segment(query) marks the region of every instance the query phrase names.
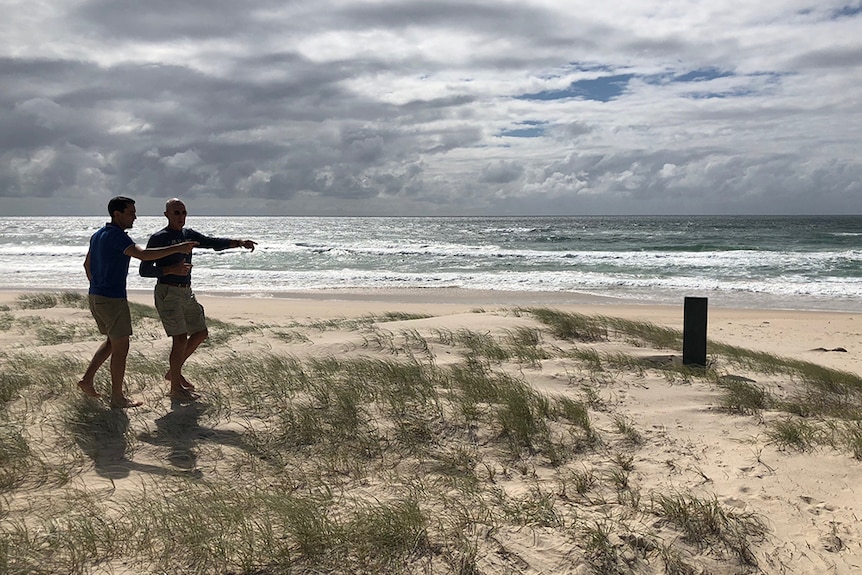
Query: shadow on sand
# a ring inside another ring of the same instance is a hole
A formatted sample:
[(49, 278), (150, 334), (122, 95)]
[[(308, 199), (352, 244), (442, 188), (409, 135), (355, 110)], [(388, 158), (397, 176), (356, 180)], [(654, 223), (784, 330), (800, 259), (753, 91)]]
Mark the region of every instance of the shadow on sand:
[(167, 460), (173, 469), (202, 476), (202, 472), (198, 468), (198, 448), (203, 443), (214, 443), (248, 449), (242, 435), (234, 431), (202, 426), (199, 421), (209, 408), (205, 402), (182, 403), (174, 401), (169, 412), (155, 420), (156, 428), (154, 433), (143, 433), (137, 437), (142, 441), (154, 445), (168, 448)]
[[(200, 478), (204, 475), (198, 468), (198, 447), (201, 443), (210, 442), (235, 446), (246, 449), (242, 435), (234, 431), (201, 426), (199, 420), (207, 412), (207, 404), (200, 402), (185, 404), (172, 401), (171, 410), (154, 421), (156, 428), (154, 432), (146, 431), (134, 437), (127, 411), (120, 409), (105, 409), (103, 403), (87, 399), (83, 399), (76, 403), (67, 421), (68, 426), (81, 450), (93, 461), (95, 470), (100, 476), (113, 480), (126, 478), (133, 472), (161, 475), (181, 474), (187, 477)], [(167, 467), (138, 462), (132, 459), (136, 439), (152, 445), (168, 448)]]
[(108, 409), (99, 401), (88, 399), (81, 399), (75, 403), (67, 419), (66, 423), (80, 449), (92, 460), (97, 474), (111, 480), (116, 480), (128, 477), (132, 471), (162, 475), (168, 474), (170, 470), (157, 466), (135, 462), (131, 458), (133, 440), (128, 413), (121, 409)]

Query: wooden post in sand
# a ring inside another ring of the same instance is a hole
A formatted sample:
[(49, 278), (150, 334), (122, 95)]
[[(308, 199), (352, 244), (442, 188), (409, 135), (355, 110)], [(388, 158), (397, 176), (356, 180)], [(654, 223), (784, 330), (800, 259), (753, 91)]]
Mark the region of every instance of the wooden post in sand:
[(707, 317), (708, 299), (703, 297), (685, 297), (684, 304), (683, 354), (683, 365), (706, 367), (707, 343)]

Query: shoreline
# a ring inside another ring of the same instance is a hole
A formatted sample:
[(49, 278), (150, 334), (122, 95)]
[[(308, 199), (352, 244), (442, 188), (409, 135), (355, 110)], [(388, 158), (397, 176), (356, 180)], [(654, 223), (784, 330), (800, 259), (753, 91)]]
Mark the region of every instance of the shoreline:
[[(487, 305), (565, 305), (579, 305), (653, 307), (682, 307), (686, 296), (681, 294), (677, 302), (658, 299), (628, 297), (621, 295), (609, 296), (579, 291), (526, 291), (475, 289), (459, 287), (398, 287), (392, 288), (348, 287), (282, 290), (212, 290), (197, 287), (193, 290), (197, 296), (233, 299), (340, 301), (387, 301), (403, 303), (441, 303)], [(796, 300), (761, 294), (757, 294), (760, 301), (750, 298), (728, 298), (728, 294), (714, 294), (692, 293), (688, 297), (706, 297), (710, 309), (745, 310), (784, 313), (823, 313), (852, 314), (860, 312), (838, 300), (805, 306), (796, 304)], [(27, 288), (0, 286), (0, 294), (9, 293), (15, 294), (49, 292), (60, 293), (66, 291), (86, 293), (86, 288), (79, 287), (69, 288), (39, 287)], [(129, 299), (153, 294), (151, 288), (128, 288)]]

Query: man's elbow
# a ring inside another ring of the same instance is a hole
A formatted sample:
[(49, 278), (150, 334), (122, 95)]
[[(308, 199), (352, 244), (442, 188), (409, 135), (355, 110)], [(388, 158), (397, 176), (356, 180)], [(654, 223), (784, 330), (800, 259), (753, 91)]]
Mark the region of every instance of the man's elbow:
[(137, 245), (131, 245), (125, 252), (126, 255), (137, 259), (143, 261), (148, 261), (154, 259), (152, 256), (148, 257), (148, 252), (144, 249)]

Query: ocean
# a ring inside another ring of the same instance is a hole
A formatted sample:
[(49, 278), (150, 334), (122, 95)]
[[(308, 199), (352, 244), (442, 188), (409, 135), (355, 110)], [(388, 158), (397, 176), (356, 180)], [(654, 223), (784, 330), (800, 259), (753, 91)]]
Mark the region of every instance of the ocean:
[[(345, 288), (374, 289), (397, 288), (454, 288), (554, 293), (558, 296), (587, 294), (646, 303), (680, 303), (685, 296), (708, 297), (711, 306), (850, 311), (862, 310), (862, 216), (762, 217), (206, 217), (190, 216), (187, 225), (208, 235), (253, 239), (260, 244), (254, 253), (239, 249), (216, 253), (209, 250), (195, 251), (193, 281), (196, 291), (266, 297), (277, 293)], [(0, 288), (20, 290), (86, 290), (87, 284), (82, 265), (90, 235), (106, 221), (104, 216), (84, 217), (0, 217)], [(149, 235), (165, 225), (164, 217), (140, 217), (128, 234), (139, 244), (145, 244)], [(151, 290), (153, 280), (140, 277), (133, 259), (128, 280), (129, 290)]]

